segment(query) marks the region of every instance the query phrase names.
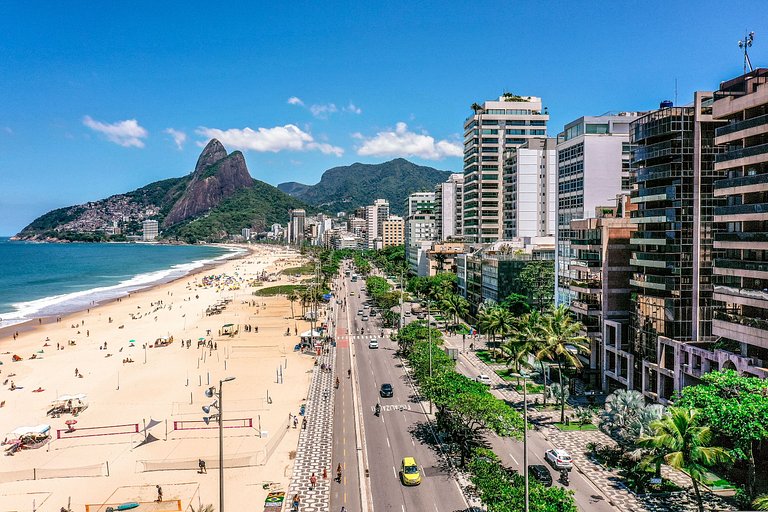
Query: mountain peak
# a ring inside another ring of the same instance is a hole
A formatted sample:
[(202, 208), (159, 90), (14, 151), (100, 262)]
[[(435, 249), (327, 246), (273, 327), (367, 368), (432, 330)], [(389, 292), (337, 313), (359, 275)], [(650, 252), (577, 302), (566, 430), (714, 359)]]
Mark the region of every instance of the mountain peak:
[(198, 173), (204, 169), (227, 157), (227, 152), (226, 150), (220, 141), (214, 138), (209, 141), (202, 152), (195, 167), (195, 173)]

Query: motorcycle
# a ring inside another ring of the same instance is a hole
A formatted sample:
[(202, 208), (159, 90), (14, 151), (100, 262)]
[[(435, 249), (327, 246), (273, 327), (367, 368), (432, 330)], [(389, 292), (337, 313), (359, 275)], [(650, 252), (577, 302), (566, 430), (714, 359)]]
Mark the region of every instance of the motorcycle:
[(561, 469), (560, 474), (560, 479), (561, 483), (565, 486), (569, 486), (569, 481), (568, 470), (564, 468), (565, 469)]
[(379, 417), (381, 412), (381, 408), (380, 404), (377, 403), (375, 407), (375, 411), (374, 412), (375, 416)]

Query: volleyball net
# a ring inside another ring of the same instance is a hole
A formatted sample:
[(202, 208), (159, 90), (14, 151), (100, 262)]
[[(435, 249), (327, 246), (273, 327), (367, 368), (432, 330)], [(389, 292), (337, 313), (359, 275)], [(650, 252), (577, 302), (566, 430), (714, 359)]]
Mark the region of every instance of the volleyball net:
[(129, 423), (131, 424), (112, 425), (89, 427), (79, 427), (67, 429), (58, 429), (56, 433), (56, 439), (66, 439), (120, 435), (129, 434), (134, 434), (139, 433), (140, 428), (138, 423)]
[[(203, 430), (218, 429), (219, 425), (218, 420), (212, 420), (207, 423), (202, 420), (179, 420), (173, 422), (173, 431), (196, 430)], [(253, 418), (238, 418), (234, 419), (224, 419), (223, 422), (222, 428), (253, 428)]]

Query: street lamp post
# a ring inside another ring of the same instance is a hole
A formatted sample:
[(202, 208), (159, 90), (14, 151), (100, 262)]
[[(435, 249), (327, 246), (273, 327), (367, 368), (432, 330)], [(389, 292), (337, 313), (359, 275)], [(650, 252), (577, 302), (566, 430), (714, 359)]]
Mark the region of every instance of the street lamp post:
[(528, 462), (527, 437), (528, 422), (527, 409), (527, 374), (521, 371), (510, 375), (512, 375), (523, 379), (523, 383), (524, 427), (523, 444), (524, 442), (523, 463), (524, 485), (524, 512), (529, 512), (529, 485)]
[(235, 380), (235, 377), (227, 377), (219, 381), (218, 398), (219, 420), (219, 483), (220, 503), (219, 512), (224, 512), (224, 481), (223, 440), (223, 383)]
[[(429, 371), (430, 383), (432, 378), (432, 354), (431, 331), (430, 308), (430, 299), (427, 299), (427, 320), (428, 334), (429, 356)], [(430, 397), (430, 415), (433, 411), (433, 403)]]

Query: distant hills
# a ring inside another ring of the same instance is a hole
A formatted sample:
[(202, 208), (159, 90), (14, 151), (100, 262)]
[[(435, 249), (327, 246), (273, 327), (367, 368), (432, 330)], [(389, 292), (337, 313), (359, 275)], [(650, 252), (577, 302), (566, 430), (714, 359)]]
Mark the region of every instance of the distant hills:
[(426, 166), (420, 166), (402, 158), (398, 158), (381, 164), (369, 164), (355, 163), (351, 165), (331, 168), (324, 172), (319, 183), (311, 186), (295, 182), (280, 183), (278, 189), (319, 209), (333, 213), (341, 211), (352, 211), (357, 207), (372, 204), (375, 199), (383, 198), (389, 201), (392, 213), (400, 215), (404, 213), (406, 199), (409, 194), (419, 191), (433, 191), (436, 184), (446, 181), (451, 173)]
[[(287, 223), (289, 209), (296, 208), (314, 209), (270, 185), (250, 177), (242, 152), (236, 151), (228, 154), (219, 140), (212, 139), (201, 153), (194, 171), (187, 176), (159, 181), (127, 193), (115, 195), (103, 200), (53, 210), (36, 219), (13, 238), (28, 240), (73, 241), (125, 241), (127, 235), (139, 235), (142, 231), (141, 221), (152, 219), (159, 222), (164, 239), (193, 243), (201, 241), (221, 241), (245, 228), (263, 231), (273, 223)], [(115, 235), (114, 224), (119, 228)]]

